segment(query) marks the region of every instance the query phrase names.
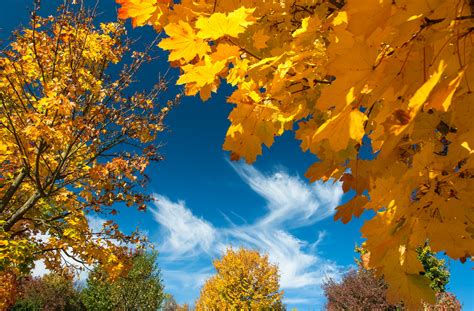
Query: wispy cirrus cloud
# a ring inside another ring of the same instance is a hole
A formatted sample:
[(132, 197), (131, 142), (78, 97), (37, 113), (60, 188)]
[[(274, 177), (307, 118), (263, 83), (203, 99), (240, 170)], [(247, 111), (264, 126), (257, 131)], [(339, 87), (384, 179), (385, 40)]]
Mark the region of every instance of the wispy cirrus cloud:
[(184, 201), (172, 202), (167, 197), (159, 195), (155, 195), (156, 204), (155, 202), (156, 209), (151, 210), (154, 218), (161, 226), (161, 231), (166, 237), (164, 243), (161, 247), (165, 253), (174, 257), (192, 256), (201, 252), (210, 253), (215, 240), (216, 230), (210, 223), (193, 215), (191, 211), (186, 207)]
[(268, 212), (264, 217), (259, 220), (257, 225), (261, 226), (293, 228), (305, 227), (332, 215), (342, 196), (342, 190), (339, 184), (317, 182), (312, 184), (309, 184), (297, 176), (291, 176), (282, 170), (270, 175), (264, 175), (252, 166), (232, 163), (230, 164), (243, 180), (258, 194), (266, 200)]
[[(173, 202), (163, 195), (156, 195), (156, 209), (151, 210), (155, 220), (159, 223), (161, 236), (158, 243), (162, 254), (162, 266), (174, 265), (173, 279), (168, 281), (170, 287), (187, 288), (197, 296), (196, 287), (189, 284), (201, 284), (212, 271), (211, 259), (218, 257), (229, 247), (238, 247), (242, 246), (255, 249), (268, 254), (271, 262), (278, 264), (281, 277), (280, 284), (285, 291), (288, 302), (293, 301), (305, 302), (314, 305), (321, 296), (320, 284), (328, 277), (337, 277), (342, 269), (337, 264), (321, 256), (318, 252), (318, 245), (324, 238), (324, 230), (315, 235), (313, 241), (299, 239), (290, 232), (294, 229), (310, 226), (332, 215), (342, 196), (343, 192), (338, 183), (319, 183), (309, 184), (297, 176), (291, 176), (283, 170), (267, 175), (248, 165), (242, 164), (231, 164), (235, 171), (249, 187), (265, 200), (265, 215), (252, 221), (246, 219), (243, 225), (230, 224), (224, 227), (215, 227), (209, 221), (195, 216), (184, 201)], [(175, 266), (178, 258), (183, 264), (182, 270)], [(189, 279), (197, 281), (189, 283)]]

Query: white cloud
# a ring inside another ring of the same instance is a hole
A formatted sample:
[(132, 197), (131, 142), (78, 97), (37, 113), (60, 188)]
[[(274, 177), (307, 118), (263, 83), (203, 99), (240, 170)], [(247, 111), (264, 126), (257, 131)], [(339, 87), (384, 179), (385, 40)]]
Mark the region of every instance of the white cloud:
[(209, 253), (213, 244), (216, 232), (212, 225), (204, 220), (193, 215), (190, 210), (185, 207), (185, 201), (172, 202), (165, 196), (155, 195), (155, 203), (156, 209), (151, 209), (153, 215), (155, 219), (161, 226), (166, 236), (165, 242), (161, 247), (162, 252), (168, 254), (172, 254), (176, 257), (183, 256), (189, 256), (203, 251)]
[(227, 231), (227, 235), (231, 236), (231, 244), (237, 246), (242, 245), (268, 253), (270, 261), (278, 265), (280, 273), (280, 283), (283, 288), (301, 288), (310, 285), (320, 285), (324, 279), (338, 273), (339, 267), (334, 263), (328, 260), (321, 258), (317, 253), (317, 249), (307, 242), (296, 238), (287, 232), (280, 229), (266, 229), (259, 226), (253, 227), (231, 229)]
[(250, 187), (267, 201), (267, 208), (269, 211), (263, 218), (259, 220), (259, 225), (272, 227), (279, 226), (284, 226), (288, 228), (294, 228), (308, 226), (332, 215), (336, 206), (338, 206), (341, 197), (343, 193), (339, 184), (317, 182), (310, 185), (305, 181), (301, 180), (298, 176), (289, 176), (286, 172), (282, 171), (277, 172), (269, 176), (264, 175), (251, 166), (239, 164), (231, 164), (235, 170)]
[(44, 261), (42, 260), (38, 260), (34, 262), (34, 267), (31, 273), (33, 277), (41, 277), (46, 274), (50, 272), (46, 267)]
[(103, 226), (106, 221), (106, 220), (97, 215), (86, 215), (86, 217), (89, 227), (92, 232), (101, 232), (103, 228)]
[[(176, 265), (176, 259), (180, 259), (188, 266), (163, 271), (165, 277), (173, 288), (195, 291), (212, 272), (211, 259), (221, 255), (230, 246), (235, 248), (242, 246), (255, 249), (268, 254), (271, 262), (278, 264), (280, 273), (280, 283), (286, 294), (286, 302), (316, 302), (322, 295), (320, 284), (328, 277), (337, 278), (341, 269), (337, 264), (320, 256), (318, 252), (318, 245), (323, 240), (325, 233), (321, 231), (314, 241), (304, 241), (291, 234), (290, 230), (312, 225), (332, 215), (343, 193), (339, 183), (319, 183), (309, 184), (297, 176), (291, 176), (282, 170), (270, 175), (263, 174), (251, 166), (240, 164), (231, 164), (242, 179), (258, 194), (265, 199), (267, 212), (261, 217), (252, 222), (245, 220), (243, 225), (236, 225), (232, 223), (227, 227), (217, 228), (207, 221), (194, 216), (184, 201), (172, 202), (166, 197), (157, 195), (156, 209), (151, 209), (155, 219), (160, 225), (163, 236), (158, 249), (166, 255), (162, 264)], [(202, 263), (207, 263), (207, 268), (202, 268)], [(191, 260), (191, 264), (185, 262)]]

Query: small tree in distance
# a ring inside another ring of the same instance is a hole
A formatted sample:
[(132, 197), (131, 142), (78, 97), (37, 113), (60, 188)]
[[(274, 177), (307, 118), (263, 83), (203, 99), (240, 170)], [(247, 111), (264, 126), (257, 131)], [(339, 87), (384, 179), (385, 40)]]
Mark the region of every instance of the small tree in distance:
[(174, 298), (171, 294), (166, 294), (166, 295), (161, 311), (187, 311), (191, 310), (191, 309), (187, 303), (186, 305), (186, 303), (182, 305), (178, 304)]
[(241, 248), (235, 252), (231, 247), (226, 252), (222, 258), (213, 262), (217, 274), (208, 279), (201, 290), (200, 296), (196, 302), (196, 310), (274, 310), (284, 310), (282, 302), (283, 292), (279, 288), (279, 282), (278, 267), (270, 263), (267, 255), (262, 256), (258, 251)]

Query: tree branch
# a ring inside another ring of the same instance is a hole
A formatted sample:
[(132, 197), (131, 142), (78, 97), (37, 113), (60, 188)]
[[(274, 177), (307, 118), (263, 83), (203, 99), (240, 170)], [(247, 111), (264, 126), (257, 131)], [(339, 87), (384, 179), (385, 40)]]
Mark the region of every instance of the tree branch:
[(23, 180), (28, 174), (28, 170), (24, 167), (16, 177), (13, 182), (8, 189), (0, 202), (0, 213), (2, 213), (6, 208), (6, 207)]
[(36, 191), (12, 216), (10, 216), (3, 226), (4, 230), (4, 231), (8, 231), (15, 225), (17, 221), (21, 219), (24, 214), (35, 205), (37, 201), (41, 198), (41, 195), (39, 191)]

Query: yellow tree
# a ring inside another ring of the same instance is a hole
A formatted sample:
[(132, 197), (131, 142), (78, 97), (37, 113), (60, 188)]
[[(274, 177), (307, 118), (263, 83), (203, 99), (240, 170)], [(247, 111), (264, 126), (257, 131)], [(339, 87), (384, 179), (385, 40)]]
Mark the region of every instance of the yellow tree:
[[(211, 0), (174, 2), (170, 0), (117, 0), (121, 5), (118, 17), (131, 18), (134, 26), (151, 25), (158, 31), (163, 30), (168, 35), (158, 45), (169, 52), (169, 62), (182, 71), (177, 84), (184, 84), (187, 96), (199, 93), (204, 101), (225, 81), (236, 88), (227, 101), (235, 106), (229, 117), (231, 122), (224, 145), (234, 160), (243, 158), (252, 163), (262, 151), (262, 145), (271, 146), (275, 137), (294, 129), (304, 151), (308, 150), (320, 159), (306, 171), (309, 180), (341, 180), (345, 191), (354, 190), (357, 196), (339, 208), (335, 217), (345, 222), (369, 209), (376, 212), (374, 217), (363, 226), (362, 231), (370, 257), (368, 264), (389, 283), (388, 298), (393, 303), (402, 299), (412, 308), (420, 307), (421, 299), (434, 303), (434, 295), (420, 272), (422, 268), (416, 257), (416, 248), (428, 240), (433, 250), (464, 262), (474, 254), (474, 132), (473, 94), (474, 76), (473, 64), (474, 6), (473, 0), (306, 0), (284, 1), (250, 0)], [(367, 158), (367, 149), (375, 153)]]
[(258, 251), (241, 248), (238, 250), (228, 249), (222, 258), (213, 262), (217, 274), (206, 281), (206, 282), (201, 290), (201, 294), (196, 303), (196, 310), (283, 310), (282, 300), (283, 292), (279, 290), (279, 283), (278, 266), (269, 263), (267, 255), (261, 256)]
[[(61, 8), (56, 17), (41, 18), (33, 11), (30, 26), (16, 33), (9, 47), (3, 50), (0, 61), (0, 270), (15, 273), (27, 273), (35, 260), (43, 259), (48, 268), (55, 269), (72, 262), (89, 265), (100, 261), (114, 276), (124, 268), (124, 259), (129, 253), (126, 243), (142, 245), (143, 239), (137, 232), (125, 236), (112, 220), (107, 220), (101, 228), (91, 228), (87, 217), (89, 213), (108, 219), (117, 212), (114, 205), (118, 203), (143, 210), (145, 202), (151, 198), (142, 193), (145, 178), (144, 171), (149, 162), (162, 159), (154, 142), (157, 133), (163, 129), (163, 119), (172, 103), (159, 107), (156, 96), (165, 88), (164, 81), (148, 93), (126, 94), (126, 90), (138, 68), (149, 58), (149, 53), (133, 52), (131, 64), (112, 69), (121, 73), (115, 79), (106, 74), (110, 66), (118, 63), (128, 48), (124, 27), (119, 23), (108, 23), (95, 27), (93, 23), (94, 12), (88, 12), (68, 4)], [(132, 147), (123, 148), (124, 143)]]

